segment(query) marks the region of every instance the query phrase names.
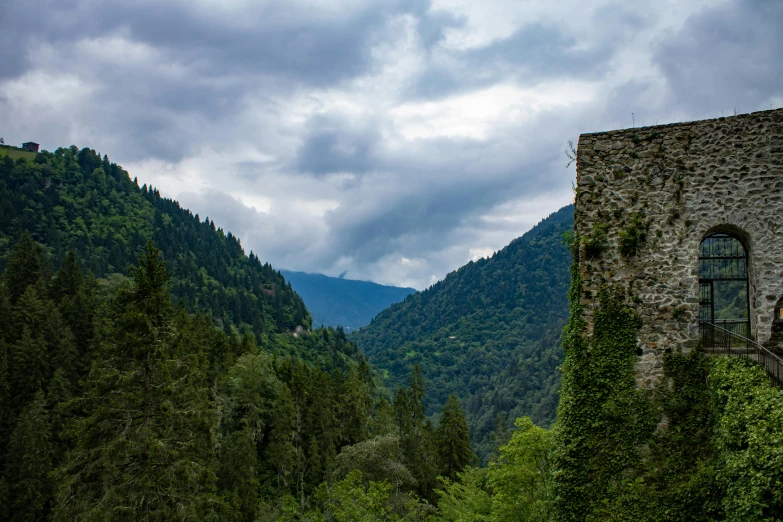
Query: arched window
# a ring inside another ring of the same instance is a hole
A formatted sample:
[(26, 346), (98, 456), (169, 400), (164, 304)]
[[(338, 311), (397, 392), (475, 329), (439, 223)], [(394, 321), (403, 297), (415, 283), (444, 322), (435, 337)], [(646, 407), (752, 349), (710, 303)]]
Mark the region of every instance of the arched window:
[(744, 337), (750, 337), (750, 320), (748, 270), (748, 254), (743, 244), (735, 237), (726, 233), (715, 233), (707, 236), (700, 244), (699, 257), (699, 323), (710, 323)]

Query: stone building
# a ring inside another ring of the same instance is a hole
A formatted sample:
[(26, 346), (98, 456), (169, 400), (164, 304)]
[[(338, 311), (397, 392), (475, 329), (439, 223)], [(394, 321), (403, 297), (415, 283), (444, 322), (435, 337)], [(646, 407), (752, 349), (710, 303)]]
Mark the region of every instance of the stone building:
[[(598, 305), (601, 291), (619, 293), (640, 314), (643, 324), (639, 332), (636, 371), (638, 386), (652, 386), (662, 373), (663, 354), (669, 350), (689, 350), (700, 341), (700, 321), (724, 321), (723, 326), (762, 343), (776, 343), (782, 338), (774, 321), (783, 301), (783, 108), (711, 120), (619, 130), (581, 135), (578, 142), (575, 236), (579, 242), (579, 268), (584, 284), (583, 303), (588, 332), (592, 329), (592, 312)], [(729, 302), (720, 302), (715, 289), (729, 289)], [(719, 316), (723, 312), (739, 316), (728, 318)]]

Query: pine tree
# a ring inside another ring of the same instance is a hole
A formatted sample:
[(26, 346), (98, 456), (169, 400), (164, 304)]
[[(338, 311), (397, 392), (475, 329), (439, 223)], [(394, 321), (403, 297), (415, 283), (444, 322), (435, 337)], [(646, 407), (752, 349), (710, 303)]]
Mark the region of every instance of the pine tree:
[(0, 339), (12, 340), (13, 321), (12, 308), (7, 287), (3, 278), (0, 278)]
[(372, 420), (372, 427), (371, 431), (374, 436), (379, 436), (391, 434), (396, 432), (396, 426), (394, 418), (394, 413), (391, 407), (384, 398), (381, 398), (376, 407), (374, 418)]
[(322, 457), (315, 434), (311, 434), (307, 453), (306, 472), (306, 476), (305, 478), (309, 485), (315, 486), (324, 480), (324, 473)]
[(12, 387), (11, 394), (14, 398), (14, 406), (20, 408), (31, 400), (38, 389), (44, 388), (48, 380), (49, 368), (47, 348), (44, 338), (39, 334), (34, 336), (29, 327), (25, 326), (20, 340), (12, 346), (10, 377)]
[(113, 333), (100, 348), (99, 360), (93, 364), (85, 388), (85, 395), (77, 401), (85, 413), (75, 421), (72, 430), (75, 446), (55, 475), (58, 487), (54, 520), (202, 520), (215, 505), (215, 478), (212, 468), (210, 435), (214, 417), (198, 354), (189, 354), (176, 344), (181, 341), (172, 320), (171, 302), (165, 266), (150, 241), (140, 260), (140, 266), (133, 270), (133, 283), (121, 289), (114, 304)]
[(61, 267), (57, 272), (50, 285), (50, 294), (52, 299), (58, 302), (64, 298), (75, 296), (83, 282), (83, 275), (74, 251), (69, 251)]
[(248, 424), (243, 429), (232, 432), (226, 435), (221, 449), (219, 483), (221, 490), (228, 503), (239, 516), (239, 520), (248, 521), (256, 520), (260, 485), (258, 470), (258, 458), (255, 439), (253, 431)]
[[(280, 384), (275, 375), (272, 365), (272, 357), (263, 353), (249, 353), (239, 358), (234, 366), (229, 370), (221, 400), (224, 404), (221, 415), (221, 424), (224, 440), (221, 449), (219, 473), (220, 487), (230, 504), (241, 516), (242, 520), (255, 520), (260, 488), (259, 466), (257, 446), (264, 437), (264, 430), (270, 419), (273, 406)], [(246, 345), (247, 352), (257, 351)]]
[(425, 386), (420, 367), (416, 364), (411, 373), (409, 386), (406, 390), (398, 389), (393, 406), (398, 422), (400, 437), (400, 444), (402, 452), (404, 465), (411, 471), (418, 485), (418, 491), (421, 496), (430, 501), (434, 501), (434, 489), (437, 473), (437, 452), (434, 429), (430, 421), (426, 419), (424, 406)]
[(471, 448), (469, 431), (463, 410), (456, 395), (451, 394), (443, 408), (439, 425), (436, 431), (436, 438), (442, 475), (454, 481), (457, 475), (461, 471), (476, 458)]
[[(10, 434), (12, 411), (11, 407), (12, 403), (11, 384), (9, 374), (9, 352), (6, 342), (0, 336), (0, 448), (7, 447), (8, 438)], [(0, 476), (2, 473), (2, 465), (0, 462)], [(0, 460), (4, 457), (0, 452)]]
[(340, 421), (343, 431), (343, 443), (350, 445), (366, 439), (369, 434), (368, 422), (372, 400), (370, 388), (361, 371), (356, 369), (352, 369), (342, 387), (339, 407), (341, 411)]
[(46, 321), (48, 314), (46, 296), (42, 293), (39, 285), (30, 285), (24, 290), (22, 294), (17, 300), (13, 309), (13, 328), (12, 326), (10, 337), (17, 340), (21, 335), (23, 327), (27, 327), (36, 335), (40, 334)]
[(436, 431), (430, 419), (427, 419), (422, 426), (421, 435), (416, 465), (418, 488), (419, 493), (423, 498), (432, 503), (436, 502), (435, 488), (437, 484), (437, 479), (439, 464), (439, 460), (437, 442)]
[(8, 261), (5, 277), (11, 303), (15, 303), (28, 286), (32, 285), (43, 279), (48, 272), (48, 265), (39, 246), (33, 240), (29, 233), (25, 230), (14, 248)]
[(51, 507), (51, 483), (49, 477), (52, 467), (51, 426), (44, 393), (39, 389), (35, 394), (33, 400), (23, 409), (8, 445), (8, 469), (7, 474), (10, 478), (10, 494), (11, 522), (32, 522), (45, 520)]
[(274, 409), (269, 443), (265, 456), (275, 476), (278, 494), (287, 490), (291, 482), (296, 462), (296, 449), (294, 445), (296, 426), (296, 412), (291, 393), (286, 385), (282, 385)]
[(72, 384), (68, 379), (65, 371), (61, 368), (57, 368), (47, 386), (46, 397), (50, 413), (52, 432), (52, 459), (55, 466), (59, 465), (63, 460), (67, 447), (67, 443), (63, 436), (66, 420), (68, 416), (67, 407), (67, 403), (72, 397)]
[(79, 352), (76, 346), (74, 336), (66, 325), (58, 309), (50, 300), (45, 307), (45, 318), (41, 328), (41, 332), (47, 344), (47, 349), (52, 368), (61, 368), (74, 388), (80, 377), (82, 364)]
[(0, 520), (7, 520), (9, 515), (8, 510), (8, 484), (6, 480), (7, 471), (6, 452), (1, 448), (7, 448), (12, 426), (12, 418), (13, 414), (11, 394), (11, 386), (8, 373), (9, 361), (9, 357), (7, 345), (0, 335)]

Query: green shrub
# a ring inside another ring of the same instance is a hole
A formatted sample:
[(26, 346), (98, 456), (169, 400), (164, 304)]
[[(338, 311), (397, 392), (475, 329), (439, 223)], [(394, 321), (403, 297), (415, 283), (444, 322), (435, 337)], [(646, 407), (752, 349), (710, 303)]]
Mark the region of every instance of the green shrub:
[(624, 230), (620, 232), (620, 243), (619, 250), (621, 255), (626, 258), (637, 255), (639, 249), (645, 241), (649, 224), (645, 221), (643, 213), (634, 213), (631, 217), (631, 223)]
[(608, 225), (603, 223), (595, 223), (588, 234), (582, 237), (582, 243), (584, 247), (585, 255), (587, 259), (593, 259), (599, 257), (607, 247), (607, 238)]

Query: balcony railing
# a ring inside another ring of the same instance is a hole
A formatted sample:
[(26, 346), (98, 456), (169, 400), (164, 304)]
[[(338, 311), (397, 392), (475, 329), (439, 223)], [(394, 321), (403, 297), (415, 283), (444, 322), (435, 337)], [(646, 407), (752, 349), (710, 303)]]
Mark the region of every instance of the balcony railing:
[[(721, 321), (715, 321), (719, 324), (704, 322), (699, 322), (702, 345), (706, 353), (747, 358), (763, 366), (772, 382), (779, 386), (783, 385), (783, 359), (757, 343), (747, 336), (736, 333), (731, 329), (739, 329), (735, 321), (728, 321), (725, 327), (720, 325)], [(747, 322), (745, 322), (744, 331), (747, 332)]]

